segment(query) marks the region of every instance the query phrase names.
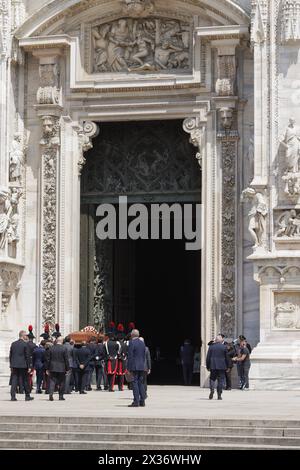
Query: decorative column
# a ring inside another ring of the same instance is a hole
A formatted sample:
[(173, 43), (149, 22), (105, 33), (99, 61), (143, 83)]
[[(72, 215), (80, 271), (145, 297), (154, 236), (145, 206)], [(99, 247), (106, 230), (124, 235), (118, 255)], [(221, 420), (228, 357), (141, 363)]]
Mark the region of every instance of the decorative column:
[(57, 237), (58, 229), (58, 173), (61, 141), (60, 122), (62, 113), (61, 98), (61, 92), (59, 80), (59, 57), (61, 52), (57, 49), (34, 50), (34, 55), (39, 58), (39, 67), (40, 85), (37, 92), (37, 113), (41, 120), (42, 138), (40, 142), (41, 150), (41, 168), (40, 181), (41, 209), (41, 236), (40, 244), (41, 248), (40, 263), (40, 311), (42, 315), (42, 323), (48, 323), (52, 329), (58, 319), (58, 301), (57, 297), (58, 283), (58, 250), (58, 241)]
[(237, 211), (236, 176), (237, 155), (239, 135), (236, 129), (236, 113), (234, 107), (220, 107), (218, 110), (219, 129), (217, 135), (220, 148), (219, 154), (221, 159), (222, 185), (221, 219), (222, 223), (221, 248), (222, 269), (221, 278), (221, 289), (220, 310), (219, 329), (226, 337), (233, 338), (236, 334), (236, 286), (237, 282), (236, 271), (237, 266), (236, 227), (237, 223), (236, 216)]
[(236, 66), (236, 46), (240, 43), (240, 39), (224, 39), (220, 40), (215, 40), (211, 42), (211, 48), (217, 48), (217, 78), (215, 86), (216, 92), (219, 96), (234, 96), (236, 91)]

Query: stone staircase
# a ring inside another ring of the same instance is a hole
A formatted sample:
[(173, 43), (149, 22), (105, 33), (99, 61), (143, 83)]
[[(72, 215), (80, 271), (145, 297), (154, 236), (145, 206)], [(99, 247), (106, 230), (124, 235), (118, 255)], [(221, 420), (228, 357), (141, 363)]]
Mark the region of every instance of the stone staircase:
[(59, 417), (49, 416), (45, 417), (33, 416), (0, 416), (0, 449), (44, 450), (48, 449), (77, 450), (243, 450), (270, 450), (280, 449), (285, 450), (300, 449), (300, 421), (255, 420), (207, 419), (145, 418), (138, 417), (134, 418)]

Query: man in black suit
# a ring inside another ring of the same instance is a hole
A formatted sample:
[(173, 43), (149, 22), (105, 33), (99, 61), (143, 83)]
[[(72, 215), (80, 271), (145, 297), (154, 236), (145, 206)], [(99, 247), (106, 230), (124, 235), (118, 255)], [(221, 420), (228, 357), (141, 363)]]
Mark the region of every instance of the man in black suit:
[(50, 376), (49, 396), (49, 400), (53, 402), (53, 395), (56, 385), (58, 386), (59, 396), (59, 400), (65, 400), (63, 395), (65, 388), (65, 380), (66, 374), (69, 369), (69, 361), (67, 352), (63, 344), (63, 339), (60, 335), (57, 339), (55, 344), (45, 352), (45, 362), (46, 374)]
[(89, 366), (91, 359), (91, 352), (87, 345), (84, 341), (81, 346), (81, 347), (77, 348), (75, 354), (75, 359), (77, 364), (78, 380), (78, 388), (80, 394), (86, 394), (86, 390), (88, 382), (89, 370)]
[(131, 339), (129, 343), (128, 350), (128, 363), (127, 368), (133, 375), (133, 394), (134, 398), (133, 402), (129, 407), (145, 406), (145, 390), (143, 381), (144, 377), (145, 361), (145, 345), (143, 341), (139, 338), (139, 330), (133, 329), (131, 333)]
[(30, 395), (30, 389), (29, 384), (28, 375), (30, 371), (30, 353), (27, 342), (28, 340), (26, 331), (21, 330), (19, 334), (19, 339), (11, 344), (9, 357), (11, 372), (11, 401), (17, 401), (16, 396), (16, 391), (19, 384), (24, 387), (25, 393), (25, 401), (30, 401), (34, 399)]
[(229, 367), (229, 363), (226, 345), (223, 344), (224, 338), (220, 335), (218, 335), (214, 343), (209, 346), (209, 349), (207, 354), (206, 363), (207, 370), (210, 371), (210, 392), (209, 399), (213, 398), (215, 386), (217, 380), (217, 386), (218, 400), (222, 400), (222, 393), (224, 385), (225, 379), (225, 372)]

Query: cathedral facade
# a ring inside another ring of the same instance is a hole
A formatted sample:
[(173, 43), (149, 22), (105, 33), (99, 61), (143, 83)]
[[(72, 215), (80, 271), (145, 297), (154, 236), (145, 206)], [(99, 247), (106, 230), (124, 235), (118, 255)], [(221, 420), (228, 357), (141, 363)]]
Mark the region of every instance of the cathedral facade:
[[(172, 280), (164, 287), (171, 311), (176, 309), (176, 297), (181, 289), (184, 294), (180, 306), (182, 321), (186, 310), (195, 310), (190, 327), (202, 341), (201, 385), (206, 382), (205, 359), (207, 344), (219, 331), (232, 340), (243, 333), (254, 348), (252, 353), (251, 386), (257, 389), (300, 389), (300, 101), (300, 0), (50, 0), (0, 0), (0, 349), (1, 383), (6, 383), (8, 372), (7, 351), (18, 331), (32, 324), (37, 338), (47, 322), (52, 329), (57, 321), (64, 335), (90, 323), (99, 327), (109, 320), (130, 321), (139, 295), (139, 312), (148, 296), (156, 300), (157, 309), (164, 291), (139, 265), (151, 263), (146, 251), (136, 245), (98, 244), (95, 235), (95, 206), (102, 202), (116, 203), (117, 196), (126, 194), (132, 202), (202, 202), (202, 254), (190, 261), (181, 260), (182, 272)], [(172, 328), (180, 331), (180, 312), (176, 312)], [(161, 269), (158, 258), (152, 277), (158, 280)], [(138, 268), (147, 285), (147, 292), (138, 282)], [(177, 256), (175, 247), (170, 257), (170, 271)], [(151, 329), (151, 314), (149, 310), (146, 323)]]

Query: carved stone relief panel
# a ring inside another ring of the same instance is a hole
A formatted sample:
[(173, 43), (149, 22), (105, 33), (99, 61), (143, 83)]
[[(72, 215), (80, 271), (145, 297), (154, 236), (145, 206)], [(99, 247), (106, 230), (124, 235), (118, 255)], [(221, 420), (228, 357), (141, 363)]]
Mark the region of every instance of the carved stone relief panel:
[(274, 292), (274, 302), (273, 325), (273, 329), (285, 329), (300, 330), (300, 292)]
[(103, 24), (94, 25), (91, 29), (91, 71), (95, 73), (110, 72), (129, 72), (184, 71), (191, 69), (192, 40), (191, 29), (191, 24), (180, 20), (150, 17), (148, 18), (123, 18)]

